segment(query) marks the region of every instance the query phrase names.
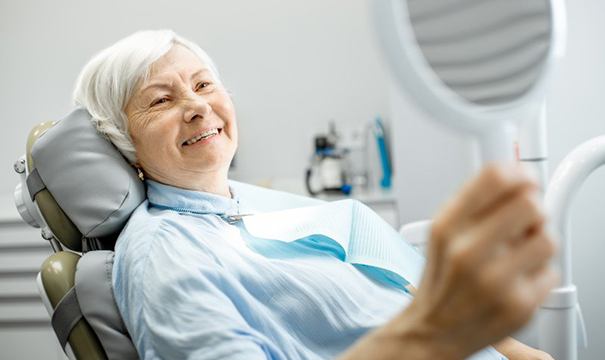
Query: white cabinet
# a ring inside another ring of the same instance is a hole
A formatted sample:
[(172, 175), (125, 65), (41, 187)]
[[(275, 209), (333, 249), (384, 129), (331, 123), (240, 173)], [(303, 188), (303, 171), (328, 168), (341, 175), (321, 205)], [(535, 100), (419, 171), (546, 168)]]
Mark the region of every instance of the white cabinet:
[(41, 238), (39, 230), (28, 226), (15, 216), (3, 216), (0, 220), (0, 360), (9, 359), (65, 359), (50, 325), (50, 319), (41, 302), (35, 283), (35, 279), (42, 263), (52, 252), (49, 243)]

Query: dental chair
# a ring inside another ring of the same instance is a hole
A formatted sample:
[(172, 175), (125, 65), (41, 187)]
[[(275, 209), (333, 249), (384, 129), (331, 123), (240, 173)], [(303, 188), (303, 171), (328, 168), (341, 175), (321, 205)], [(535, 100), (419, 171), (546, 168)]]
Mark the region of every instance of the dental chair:
[[(118, 236), (131, 214), (146, 198), (144, 184), (139, 180), (136, 172), (111, 143), (97, 132), (92, 123), (90, 114), (85, 109), (76, 109), (60, 121), (42, 123), (32, 130), (27, 141), (26, 152), (15, 164), (15, 170), (22, 178), (15, 190), (15, 203), (22, 218), (32, 226), (41, 228), (42, 237), (50, 243), (55, 253), (45, 260), (37, 277), (37, 285), (44, 304), (51, 318), (51, 324), (62, 348), (70, 359), (138, 359), (138, 354), (118, 311), (113, 294), (112, 282), (113, 250)], [(247, 198), (261, 205), (257, 211), (274, 211), (319, 204), (323, 201), (245, 184), (238, 183), (238, 190), (247, 194)]]
[(41, 228), (42, 237), (49, 242), (55, 253), (45, 260), (36, 281), (44, 304), (51, 317), (51, 324), (62, 348), (70, 359), (139, 359), (113, 299), (112, 281), (113, 248), (118, 235), (131, 213), (145, 198), (144, 186), (134, 171), (111, 144), (97, 133), (90, 120), (90, 116), (84, 109), (77, 109), (59, 122), (47, 122), (34, 127), (28, 138), (25, 155), (15, 163), (15, 169), (21, 176), (21, 182), (15, 190), (16, 205), (23, 219), (32, 226)]

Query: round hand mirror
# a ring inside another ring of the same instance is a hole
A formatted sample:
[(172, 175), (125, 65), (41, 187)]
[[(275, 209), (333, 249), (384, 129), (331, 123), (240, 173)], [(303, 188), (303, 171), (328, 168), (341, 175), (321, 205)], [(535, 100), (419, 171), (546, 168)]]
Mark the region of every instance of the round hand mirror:
[(377, 26), (389, 61), (399, 83), (424, 110), (436, 119), (456, 128), (475, 133), (478, 137), (484, 161), (513, 160), (515, 132), (520, 120), (537, 116), (544, 94), (546, 81), (557, 53), (563, 51), (563, 3), (558, 0), (375, 0), (371, 3), (375, 10)]

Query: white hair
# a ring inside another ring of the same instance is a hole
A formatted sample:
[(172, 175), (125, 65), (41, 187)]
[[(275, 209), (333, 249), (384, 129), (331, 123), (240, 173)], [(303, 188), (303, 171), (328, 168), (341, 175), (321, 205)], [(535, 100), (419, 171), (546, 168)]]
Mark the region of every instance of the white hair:
[(194, 43), (179, 36), (171, 30), (158, 30), (137, 32), (117, 42), (94, 56), (85, 66), (78, 77), (73, 95), (75, 104), (87, 109), (97, 130), (111, 141), (127, 160), (134, 164), (136, 160), (135, 148), (128, 132), (127, 118), (124, 109), (137, 86), (148, 77), (151, 64), (165, 54), (176, 44), (184, 46), (195, 54), (207, 66), (220, 84), (220, 79), (217, 69), (212, 60), (204, 50)]

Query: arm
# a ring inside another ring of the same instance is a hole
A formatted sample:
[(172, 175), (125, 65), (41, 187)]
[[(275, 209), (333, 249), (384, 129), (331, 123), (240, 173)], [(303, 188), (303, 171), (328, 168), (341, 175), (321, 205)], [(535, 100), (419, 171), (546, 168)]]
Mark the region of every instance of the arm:
[(510, 337), (503, 340), (494, 346), (497, 350), (511, 360), (554, 360), (550, 355), (545, 352), (535, 349), (524, 344)]
[(442, 209), (432, 226), (426, 270), (414, 300), (409, 307), (384, 326), (365, 337), (343, 355), (342, 360), (369, 359), (404, 359), (427, 359), (464, 359), (479, 349), (499, 341), (524, 324), (547, 295), (557, 278), (547, 263), (554, 253), (553, 242), (546, 232), (544, 215), (537, 201), (537, 186), (517, 165), (505, 167), (491, 166), (485, 169)]

